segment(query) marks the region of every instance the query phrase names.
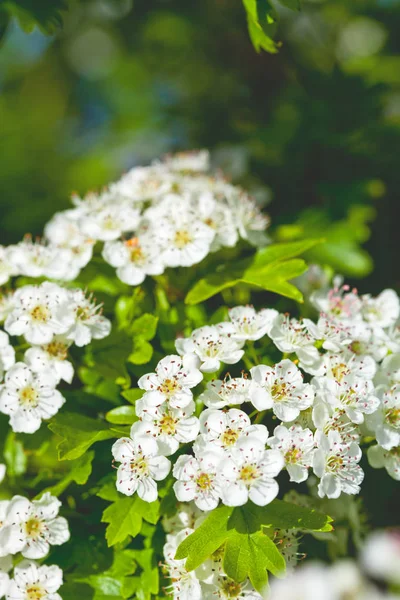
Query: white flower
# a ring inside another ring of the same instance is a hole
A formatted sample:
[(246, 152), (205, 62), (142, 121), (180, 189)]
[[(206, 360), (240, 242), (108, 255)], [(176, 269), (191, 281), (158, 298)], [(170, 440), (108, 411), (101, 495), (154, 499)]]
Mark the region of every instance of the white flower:
[(400, 574), (399, 570), (400, 556), (400, 531), (397, 529), (385, 531), (383, 530), (373, 532), (369, 534), (362, 549), (361, 556), (361, 563), (366, 573), (372, 578), (385, 581), (387, 583), (394, 585), (400, 585)]
[(248, 600), (262, 600), (263, 596), (258, 593), (253, 587), (248, 580), (239, 583), (231, 579), (222, 573), (218, 573), (211, 584), (202, 584), (203, 595), (202, 596), (202, 600), (239, 600), (243, 599)]
[(118, 468), (116, 486), (118, 491), (129, 496), (137, 492), (139, 497), (146, 502), (154, 502), (157, 498), (157, 486), (156, 481), (165, 479), (170, 471), (171, 463), (166, 457), (159, 455), (159, 450), (156, 440), (148, 436), (137, 436), (135, 440), (128, 438), (122, 438), (115, 442), (112, 448), (112, 451), (115, 461), (122, 463)]
[(163, 165), (159, 165), (148, 167), (135, 167), (123, 175), (121, 179), (113, 183), (109, 186), (109, 190), (113, 197), (126, 198), (135, 203), (140, 203), (144, 201), (155, 200), (170, 192), (176, 180), (176, 174), (172, 173)]
[(277, 450), (282, 454), (286, 468), (290, 476), (290, 481), (300, 483), (308, 478), (308, 468), (312, 466), (315, 445), (313, 432), (309, 429), (304, 429), (296, 425), (291, 426), (290, 428), (280, 425), (275, 428), (273, 437), (269, 438), (268, 443), (271, 448)]
[(70, 309), (73, 315), (73, 323), (65, 335), (67, 339), (73, 341), (77, 346), (81, 347), (89, 344), (92, 339), (101, 339), (108, 336), (111, 330), (111, 322), (102, 315), (102, 309), (101, 305), (96, 305), (91, 297), (86, 298), (85, 293), (81, 290), (76, 289), (71, 291), (69, 295)]
[(224, 480), (221, 490), (223, 504), (230, 506), (242, 506), (249, 500), (260, 506), (264, 506), (274, 500), (278, 493), (279, 487), (275, 479), (284, 466), (284, 461), (280, 452), (273, 450), (265, 450), (265, 445), (254, 439), (250, 436), (243, 439), (231, 450), (229, 461), (224, 462), (221, 476)]
[(219, 380), (214, 380), (207, 382), (206, 390), (199, 396), (199, 401), (203, 402), (207, 407), (216, 409), (231, 405), (237, 405), (250, 400), (249, 395), (249, 390), (252, 383), (251, 380), (244, 376), (235, 378), (228, 376), (223, 381)]
[(177, 533), (183, 529), (189, 528), (194, 529), (197, 520), (205, 514), (192, 502), (188, 503), (177, 503), (177, 512), (170, 517), (164, 516), (162, 519), (163, 530), (168, 533)]
[(121, 201), (112, 194), (106, 192), (99, 197), (99, 206), (98, 210), (88, 211), (80, 220), (80, 227), (83, 234), (92, 239), (104, 241), (116, 240), (123, 232), (135, 230), (139, 223), (139, 218), (140, 214), (138, 209), (131, 206), (130, 201)]
[(218, 326), (223, 333), (231, 335), (234, 339), (242, 341), (251, 340), (257, 340), (268, 334), (271, 328), (272, 324), (278, 313), (275, 309), (263, 309), (257, 312), (252, 306), (239, 306), (234, 308), (230, 309), (229, 313), (230, 323), (226, 322), (220, 323)]
[(304, 319), (303, 323), (307, 328), (310, 334), (316, 340), (321, 341), (322, 347), (326, 350), (333, 352), (339, 352), (346, 348), (352, 341), (356, 333), (359, 334), (364, 332), (366, 328), (363, 323), (356, 323), (353, 327), (349, 324), (343, 322), (321, 314), (316, 325), (310, 319)]
[(390, 476), (395, 480), (400, 481), (400, 446), (395, 447), (390, 450), (386, 450), (377, 444), (368, 449), (367, 453), (369, 464), (374, 468), (378, 469), (384, 467)]
[(241, 237), (255, 246), (262, 246), (266, 244), (268, 240), (265, 231), (269, 225), (270, 221), (268, 215), (262, 213), (256, 202), (245, 193), (240, 190), (235, 190), (235, 192), (229, 195), (227, 199), (232, 210), (237, 228)]
[(390, 450), (395, 447), (400, 445), (400, 385), (396, 385), (383, 393), (379, 408), (372, 414), (367, 417), (367, 425), (375, 433), (376, 441), (386, 450)]
[[(169, 196), (165, 198), (165, 208), (162, 206), (157, 207), (160, 211), (171, 212), (170, 218), (161, 218), (160, 221), (159, 233), (164, 249), (162, 256), (163, 261), (167, 267), (173, 267), (184, 266), (189, 267), (202, 261), (210, 251), (211, 245), (215, 236), (215, 231), (210, 227), (198, 219), (196, 213), (188, 210), (182, 210), (182, 198), (178, 196)], [(149, 218), (149, 212), (146, 217)]]
[(14, 292), (12, 291), (2, 293), (0, 289), (0, 322), (3, 322), (12, 311), (14, 307)]
[(192, 402), (193, 396), (191, 389), (197, 385), (203, 379), (203, 375), (198, 369), (193, 366), (192, 362), (186, 358), (175, 355), (168, 355), (159, 362), (156, 368), (156, 372), (147, 374), (141, 377), (138, 382), (138, 387), (145, 390), (145, 394), (141, 397), (142, 403), (149, 406), (160, 406), (163, 402), (168, 402), (169, 406), (174, 409), (183, 409)]
[(291, 353), (296, 352), (302, 366), (307, 367), (317, 368), (321, 361), (320, 353), (314, 344), (319, 337), (319, 332), (314, 324), (310, 332), (310, 325), (311, 321), (305, 320), (301, 322), (294, 318), (290, 319), (287, 315), (278, 314), (273, 322), (268, 335), (269, 335), (278, 349), (285, 353)]
[(193, 212), (194, 210), (200, 220), (215, 231), (215, 236), (210, 247), (210, 251), (214, 252), (218, 250), (222, 247), (234, 247), (238, 240), (238, 234), (231, 209), (225, 204), (215, 198), (213, 192), (206, 192), (202, 191), (197, 195), (193, 196), (191, 204)]
[(46, 277), (53, 279), (72, 281), (79, 274), (80, 266), (76, 260), (75, 253), (68, 247), (64, 247), (44, 241), (39, 241), (33, 242), (30, 237), (26, 237), (23, 241), (13, 246), (9, 246), (9, 256), (14, 266), (17, 273), (28, 277)]
[(8, 574), (2, 571), (0, 571), (0, 598), (2, 598), (7, 594), (9, 587), (10, 579)]
[(49, 566), (44, 565), (39, 566), (32, 561), (23, 561), (15, 567), (14, 573), (14, 577), (10, 582), (9, 588), (5, 600), (63, 600), (57, 592), (63, 582), (63, 572), (57, 565)]
[(383, 385), (387, 388), (389, 388), (396, 384), (400, 383), (400, 353), (395, 353), (397, 354), (392, 354), (384, 358), (381, 364), (377, 374), (375, 380), (376, 385)]
[(5, 284), (13, 276), (18, 274), (18, 271), (15, 266), (12, 262), (9, 255), (9, 249), (0, 245), (0, 286)]
[(107, 242), (103, 249), (102, 255), (105, 261), (117, 269), (117, 275), (121, 281), (129, 285), (138, 285), (142, 283), (147, 275), (159, 275), (163, 273), (164, 269), (164, 264), (161, 257), (161, 250), (157, 245), (157, 240), (143, 236), (140, 238), (134, 237), (126, 241), (119, 241)]
[(315, 292), (310, 296), (310, 300), (317, 309), (325, 315), (335, 320), (345, 321), (349, 323), (362, 320), (362, 302), (357, 293), (356, 289), (351, 290), (347, 284), (340, 287), (336, 286), (326, 292), (326, 290), (319, 290)]
[(6, 319), (4, 327), (10, 335), (24, 335), (26, 340), (32, 344), (46, 344), (51, 342), (54, 335), (66, 332), (73, 322), (74, 316), (70, 304), (68, 291), (51, 282), (45, 282), (38, 286), (28, 285), (17, 290), (14, 295), (14, 305), (13, 309)]
[(200, 416), (200, 429), (201, 435), (196, 441), (194, 448), (196, 455), (199, 449), (203, 452), (211, 446), (229, 453), (236, 446), (246, 437), (250, 437), (265, 445), (268, 438), (268, 429), (263, 425), (252, 425), (249, 416), (240, 410), (234, 408), (226, 411), (211, 409), (204, 410)]
[(221, 483), (219, 471), (221, 458), (219, 454), (215, 452), (204, 452), (198, 458), (188, 455), (181, 455), (176, 462), (173, 471), (173, 475), (177, 480), (174, 485), (174, 491), (178, 501), (185, 502), (193, 500), (198, 508), (204, 511), (212, 510), (217, 507), (221, 494)]
[(364, 474), (361, 468), (357, 463), (360, 461), (362, 453), (358, 445), (354, 442), (348, 443), (344, 442), (337, 431), (329, 431), (326, 436), (322, 434), (318, 436), (317, 440), (318, 446), (314, 453), (313, 469), (315, 473), (321, 480), (318, 487), (318, 494), (322, 499), (325, 495), (329, 498), (338, 498), (342, 492), (349, 494), (358, 494), (360, 490), (360, 485), (363, 479)]
[(168, 456), (174, 453), (178, 450), (180, 443), (187, 443), (193, 441), (199, 433), (199, 420), (194, 416), (190, 416), (195, 407), (193, 401), (183, 410), (171, 409), (165, 404), (158, 406), (149, 406), (138, 400), (135, 406), (137, 416), (143, 420), (133, 424), (131, 430), (130, 435), (132, 439), (136, 439), (136, 436), (149, 435), (153, 437), (157, 440), (160, 454)]
[(364, 422), (364, 414), (371, 414), (376, 411), (380, 403), (378, 398), (374, 395), (375, 391), (374, 386), (371, 380), (361, 378), (351, 372), (343, 376), (340, 372), (340, 364), (337, 368), (340, 377), (339, 381), (333, 378), (327, 377), (319, 377), (314, 379), (313, 383), (317, 395), (332, 406), (335, 410), (343, 410), (353, 423), (359, 424)]
[(210, 167), (210, 158), (208, 150), (194, 150), (196, 151), (181, 152), (170, 155), (166, 155), (163, 160), (163, 162), (167, 167), (173, 171), (184, 172), (191, 172), (196, 173), (208, 171)]
[(10, 369), (14, 365), (15, 361), (15, 353), (14, 349), (10, 344), (8, 335), (4, 332), (0, 330), (0, 382), (1, 382), (6, 371)]
[(7, 506), (3, 524), (0, 530), (0, 552), (2, 556), (19, 552), (26, 558), (41, 558), (47, 555), (51, 545), (60, 545), (68, 541), (70, 536), (67, 522), (65, 518), (57, 516), (61, 505), (60, 501), (47, 492), (38, 500), (31, 501), (21, 496), (14, 496)]
[(195, 571), (187, 571), (185, 567), (186, 559), (178, 560), (175, 559), (177, 548), (184, 539), (194, 531), (192, 529), (186, 528), (175, 535), (167, 534), (166, 544), (164, 545), (163, 552), (165, 559), (165, 567), (168, 573), (167, 578), (171, 579), (171, 584), (164, 590), (176, 600), (203, 600), (203, 595), (199, 580), (197, 579)]
[(232, 364), (237, 363), (242, 357), (245, 352), (241, 349), (244, 343), (221, 334), (216, 326), (205, 326), (194, 330), (189, 338), (180, 338), (176, 340), (176, 347), (179, 354), (183, 355), (192, 353), (196, 355), (202, 363), (200, 369), (204, 372), (213, 372), (219, 369), (221, 362), (228, 364)]
[(0, 392), (0, 412), (10, 416), (10, 424), (14, 432), (33, 433), (39, 429), (42, 419), (48, 419), (56, 414), (65, 401), (64, 397), (55, 388), (57, 381), (55, 377), (51, 372), (45, 371), (37, 373), (23, 363), (18, 362), (6, 373), (5, 382)]
[(395, 324), (399, 317), (400, 313), (400, 307), (399, 298), (396, 292), (390, 289), (386, 289), (375, 298), (373, 298), (369, 295), (362, 296), (362, 313), (364, 320), (368, 322), (372, 327), (376, 326), (384, 328)]
[(46, 371), (52, 373), (55, 377), (57, 383), (61, 380), (71, 383), (73, 378), (74, 370), (72, 363), (66, 360), (68, 356), (68, 349), (72, 342), (66, 340), (63, 336), (55, 336), (51, 342), (40, 347), (30, 347), (25, 353), (24, 360), (29, 367), (34, 371), (38, 373)]
[(304, 384), (302, 374), (295, 364), (290, 359), (285, 359), (273, 367), (261, 365), (252, 368), (250, 371), (254, 385), (251, 389), (250, 394), (251, 401), (257, 410), (262, 410), (272, 408), (275, 415), (283, 421), (291, 421), (297, 418), (302, 410), (309, 408), (313, 404), (314, 394), (313, 387), (309, 384)]

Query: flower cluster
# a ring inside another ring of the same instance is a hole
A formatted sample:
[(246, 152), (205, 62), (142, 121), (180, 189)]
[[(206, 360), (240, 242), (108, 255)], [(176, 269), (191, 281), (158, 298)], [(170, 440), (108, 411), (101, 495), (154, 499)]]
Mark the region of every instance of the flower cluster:
[[(229, 321), (196, 329), (190, 336), (176, 340), (177, 355), (169, 355), (159, 362), (155, 372), (142, 377), (137, 384), (144, 393), (136, 405), (137, 422), (133, 424), (130, 438), (122, 438), (113, 445), (114, 459), (120, 463), (116, 487), (125, 494), (137, 492), (143, 500), (153, 501), (157, 496), (156, 481), (164, 479), (171, 470), (171, 457), (183, 443), (186, 451), (173, 460), (174, 491), (178, 502), (193, 502), (202, 511), (211, 511), (221, 502), (228, 506), (242, 506), (249, 500), (260, 506), (270, 503), (278, 494), (277, 476), (285, 468), (292, 483), (305, 482), (312, 470), (317, 481), (319, 497), (338, 498), (342, 493), (358, 495), (364, 474), (359, 464), (363, 446), (373, 438), (377, 443), (369, 448), (368, 455), (372, 466), (385, 466), (394, 479), (400, 479), (400, 368), (399, 299), (394, 291), (386, 290), (374, 299), (369, 295), (359, 296), (356, 290), (336, 286), (332, 289), (321, 289), (310, 297), (319, 312), (318, 319), (296, 319), (267, 308), (258, 312), (251, 306), (231, 308)], [(259, 339), (262, 348), (271, 343), (284, 354), (275, 365), (266, 357), (241, 374), (210, 379), (207, 374), (221, 371), (223, 364), (250, 363), (244, 347), (248, 341), (252, 348), (252, 358), (257, 352), (253, 343)]]
[[(61, 545), (69, 540), (70, 535), (66, 519), (57, 515), (62, 502), (46, 491), (39, 500), (30, 501), (26, 498), (21, 496), (15, 496), (10, 500), (0, 500), (0, 598), (6, 597), (6, 600), (32, 600), (38, 598), (42, 600), (62, 600), (57, 591), (62, 584), (62, 570), (57, 566), (47, 566), (38, 564), (35, 560), (44, 558), (48, 553), (51, 545)], [(8, 575), (14, 564), (13, 557), (20, 554), (25, 559), (15, 564), (12, 576)]]
[[(7, 307), (0, 316), (0, 320), (4, 320), (4, 331), (0, 331), (0, 412), (10, 416), (10, 425), (15, 432), (33, 433), (39, 429), (42, 419), (48, 419), (56, 414), (66, 400), (56, 388), (61, 380), (71, 384), (74, 372), (72, 363), (67, 360), (69, 347), (73, 344), (80, 346), (86, 345), (93, 339), (101, 339), (110, 333), (112, 323), (101, 314), (101, 307), (96, 305), (92, 298), (87, 298), (81, 289), (67, 289), (46, 281), (39, 285), (26, 285), (9, 294), (7, 301)], [(24, 338), (27, 349), (19, 360), (8, 336)]]
[(158, 161), (147, 167), (135, 167), (99, 194), (89, 193), (83, 198), (74, 195), (72, 209), (56, 213), (45, 227), (43, 240), (35, 241), (28, 237), (18, 244), (0, 248), (0, 286), (16, 275), (71, 281), (77, 277), (81, 269), (91, 260), (96, 242), (103, 243), (102, 254), (105, 261), (115, 268), (120, 280), (130, 285), (140, 285), (147, 275), (161, 275), (167, 267), (191, 266), (200, 262), (210, 253), (222, 247), (234, 247), (241, 237), (254, 245), (266, 244), (265, 231), (269, 224), (268, 218), (261, 213), (255, 201), (240, 188), (229, 183), (219, 174), (209, 175), (209, 152), (201, 151), (167, 157), (163, 162)]

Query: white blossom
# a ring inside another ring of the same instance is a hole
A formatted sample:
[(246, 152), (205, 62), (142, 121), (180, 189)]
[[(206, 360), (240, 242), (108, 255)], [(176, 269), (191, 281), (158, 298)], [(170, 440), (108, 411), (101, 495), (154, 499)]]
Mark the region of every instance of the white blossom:
[(9, 342), (9, 338), (7, 334), (0, 330), (0, 382), (2, 381), (5, 373), (8, 370), (14, 365), (15, 361), (15, 353), (14, 349)]
[(145, 394), (142, 397), (142, 403), (149, 406), (160, 406), (163, 402), (168, 402), (169, 406), (174, 409), (183, 409), (191, 403), (193, 398), (193, 394), (191, 388), (195, 387), (203, 378), (202, 374), (193, 364), (190, 358), (173, 355), (168, 355), (159, 362), (154, 373), (150, 373), (143, 376), (138, 380), (138, 388), (145, 390)]
[(204, 511), (212, 510), (217, 507), (221, 494), (220, 464), (221, 460), (220, 454), (215, 452), (204, 452), (198, 458), (188, 455), (181, 455), (177, 460), (173, 469), (173, 475), (177, 480), (174, 484), (174, 491), (178, 501), (185, 502), (193, 500), (197, 507)]
[(233, 408), (227, 411), (212, 409), (208, 409), (202, 412), (200, 416), (200, 429), (201, 435), (197, 439), (194, 447), (196, 454), (198, 449), (204, 452), (208, 448), (212, 447), (229, 453), (246, 437), (250, 437), (265, 445), (268, 438), (268, 429), (263, 425), (252, 425), (251, 421), (248, 415), (240, 410)]
[(322, 499), (325, 495), (329, 498), (338, 498), (342, 492), (348, 494), (358, 494), (360, 490), (360, 485), (363, 479), (364, 474), (361, 468), (358, 464), (362, 455), (360, 447), (354, 442), (345, 443), (337, 431), (329, 431), (327, 435), (322, 434), (318, 436), (317, 441), (318, 446), (314, 453), (313, 468), (315, 473), (321, 480), (318, 487), (318, 494)]
[(273, 435), (268, 441), (268, 445), (281, 453), (291, 480), (297, 483), (300, 483), (308, 478), (308, 470), (312, 465), (315, 445), (313, 432), (309, 429), (304, 429), (299, 426), (294, 425), (289, 428), (279, 424), (274, 430)]
[(400, 446), (399, 446), (386, 450), (377, 444), (368, 448), (367, 454), (369, 463), (373, 468), (379, 469), (384, 467), (390, 476), (397, 481), (400, 481)]
[(77, 346), (81, 347), (89, 344), (92, 339), (102, 339), (110, 334), (111, 328), (111, 323), (107, 318), (102, 315), (102, 309), (101, 305), (96, 305), (91, 296), (87, 298), (82, 290), (77, 289), (71, 291), (69, 297), (69, 306), (73, 316), (73, 322), (65, 334), (67, 339), (74, 342)]
[(67, 291), (59, 286), (49, 282), (45, 282), (38, 286), (32, 285), (24, 286), (16, 291), (13, 298), (14, 304), (13, 309), (7, 317), (4, 326), (9, 335), (23, 335), (30, 344), (46, 344), (51, 342), (54, 335), (65, 333), (73, 323), (74, 317), (70, 304), (70, 299)]
[(374, 433), (377, 441), (380, 446), (386, 450), (390, 450), (395, 447), (400, 445), (400, 383), (383, 392), (380, 404), (377, 410), (367, 418), (367, 425)]
[(10, 424), (14, 432), (33, 433), (39, 429), (42, 419), (48, 419), (56, 414), (66, 400), (56, 388), (57, 380), (54, 374), (48, 371), (35, 372), (26, 364), (19, 362), (10, 368), (5, 377), (5, 382), (0, 391), (0, 412), (10, 416)]
[(228, 364), (232, 364), (237, 363), (242, 357), (245, 352), (241, 349), (244, 343), (222, 334), (216, 326), (204, 326), (194, 330), (189, 338), (178, 338), (176, 341), (176, 346), (178, 353), (182, 355), (189, 354), (194, 354), (200, 359), (201, 363), (200, 369), (204, 372), (214, 372), (219, 369), (221, 362)]
[(243, 599), (248, 600), (262, 600), (263, 596), (256, 591), (247, 579), (243, 582), (237, 582), (231, 579), (222, 573), (218, 573), (211, 584), (202, 584), (202, 600), (239, 600)]
[(167, 572), (167, 578), (171, 580), (171, 584), (166, 588), (166, 592), (170, 594), (175, 600), (203, 600), (202, 588), (198, 579), (197, 579), (195, 571), (188, 571), (185, 567), (185, 559), (179, 560), (175, 559), (176, 552), (178, 547), (183, 540), (193, 532), (193, 529), (185, 528), (175, 535), (168, 534), (166, 540), (163, 550), (165, 561), (165, 569)]
[(142, 435), (149, 435), (153, 437), (157, 440), (160, 454), (168, 456), (174, 453), (178, 450), (180, 443), (186, 443), (191, 442), (195, 439), (199, 432), (199, 422), (198, 418), (192, 415), (195, 407), (192, 401), (186, 408), (181, 410), (169, 408), (165, 403), (159, 406), (149, 406), (139, 399), (135, 406), (136, 414), (142, 420), (133, 424), (131, 430), (130, 435), (132, 439)]
[(303, 382), (302, 374), (295, 364), (290, 359), (284, 359), (273, 367), (261, 365), (252, 368), (250, 371), (254, 385), (251, 389), (250, 394), (251, 401), (257, 410), (263, 410), (271, 408), (276, 416), (283, 421), (291, 421), (295, 419), (299, 416), (301, 410), (307, 409), (312, 405), (314, 397), (314, 391), (312, 386)]
[(361, 563), (366, 573), (373, 578), (394, 585), (400, 585), (399, 560), (400, 562), (400, 532), (397, 528), (393, 530), (380, 530), (371, 532), (368, 536), (363, 546), (361, 554)]
[(373, 327), (377, 326), (384, 328), (395, 324), (399, 317), (400, 313), (400, 307), (399, 298), (396, 292), (390, 289), (386, 289), (374, 298), (369, 295), (362, 295), (362, 308), (361, 308), (363, 319)]
[(69, 540), (70, 535), (66, 519), (58, 516), (59, 509), (61, 505), (60, 501), (47, 492), (38, 500), (31, 501), (21, 496), (14, 496), (6, 507), (3, 524), (0, 530), (0, 555), (15, 554), (20, 551), (24, 557), (38, 559), (47, 555), (51, 545), (61, 545)]
[(250, 379), (244, 376), (235, 378), (228, 376), (223, 381), (219, 380), (214, 380), (207, 382), (206, 389), (199, 397), (199, 401), (203, 402), (207, 407), (216, 409), (231, 405), (237, 405), (250, 400), (249, 395), (250, 387), (252, 383)]
[(219, 327), (223, 333), (228, 334), (237, 340), (243, 341), (250, 340), (257, 340), (268, 334), (271, 328), (272, 324), (278, 313), (275, 309), (263, 309), (257, 312), (252, 306), (240, 306), (230, 309), (229, 314), (230, 322), (219, 323)]
[(159, 448), (156, 440), (149, 436), (136, 436), (134, 440), (129, 438), (122, 438), (116, 441), (112, 448), (112, 453), (116, 461), (121, 463), (118, 469), (116, 486), (118, 491), (129, 496), (137, 492), (139, 497), (146, 502), (154, 502), (157, 498), (157, 486), (156, 481), (163, 480), (168, 475), (171, 465), (170, 461), (165, 457), (159, 455)]
[(129, 285), (139, 285), (143, 282), (147, 275), (159, 275), (163, 273), (165, 267), (161, 255), (161, 248), (157, 246), (157, 240), (149, 238), (151, 236), (141, 236), (140, 238), (136, 237), (131, 238), (125, 241), (118, 241), (107, 242), (104, 246), (102, 254), (104, 260), (117, 269), (117, 275), (121, 281)]
[(57, 383), (62, 380), (71, 383), (74, 375), (74, 369), (72, 363), (67, 360), (69, 347), (72, 343), (63, 336), (54, 336), (53, 340), (49, 343), (42, 346), (35, 346), (30, 348), (25, 352), (24, 359), (25, 363), (35, 372), (51, 372), (55, 377)]
[(24, 560), (15, 567), (14, 572), (14, 577), (10, 582), (9, 588), (6, 594), (6, 600), (63, 600), (57, 592), (63, 582), (63, 572), (57, 565), (48, 566), (44, 565), (40, 566), (34, 562)]
[(278, 493), (279, 487), (275, 478), (284, 466), (284, 461), (280, 452), (275, 450), (265, 450), (265, 444), (250, 436), (240, 441), (231, 451), (229, 461), (224, 462), (224, 466), (221, 475), (224, 481), (222, 488), (222, 500), (225, 505), (232, 506), (240, 506), (247, 503), (248, 499), (260, 506), (264, 506), (274, 500)]
[(15, 266), (11, 260), (9, 255), (10, 253), (8, 248), (0, 245), (0, 286), (4, 285), (13, 276), (19, 274)]

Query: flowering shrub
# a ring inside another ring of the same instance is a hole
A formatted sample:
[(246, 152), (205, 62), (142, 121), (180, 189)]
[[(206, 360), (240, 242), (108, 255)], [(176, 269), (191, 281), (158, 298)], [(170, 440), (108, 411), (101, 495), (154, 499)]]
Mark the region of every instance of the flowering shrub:
[[(363, 507), (353, 498), (361, 492), (365, 469), (360, 465), (364, 452), (373, 468), (385, 467), (390, 477), (400, 480), (400, 374), (399, 297), (389, 289), (376, 296), (361, 295), (314, 267), (308, 280), (297, 279), (299, 287), (307, 290), (308, 313), (286, 314), (287, 299), (302, 301), (302, 292), (291, 281), (308, 270), (301, 254), (318, 243), (314, 238), (286, 244), (270, 244), (265, 232), (269, 222), (251, 197), (218, 174), (208, 175), (208, 154), (203, 152), (169, 157), (148, 167), (135, 168), (99, 194), (73, 198), (74, 208), (56, 214), (46, 226), (43, 241), (29, 239), (0, 250), (0, 277), (4, 288), (0, 300), (0, 404), (3, 460), (0, 511), (0, 597), (28, 600), (91, 597), (95, 599), (171, 597), (181, 600), (266, 597), (269, 572), (278, 578), (297, 564), (301, 536), (309, 533), (335, 553), (341, 530), (350, 531), (356, 545), (362, 536)], [(258, 305), (274, 303), (275, 307), (253, 308), (251, 290)], [(256, 295), (259, 291), (275, 292), (270, 301)], [(274, 581), (271, 595), (284, 593)], [(332, 533), (332, 520), (339, 522), (338, 534)]]

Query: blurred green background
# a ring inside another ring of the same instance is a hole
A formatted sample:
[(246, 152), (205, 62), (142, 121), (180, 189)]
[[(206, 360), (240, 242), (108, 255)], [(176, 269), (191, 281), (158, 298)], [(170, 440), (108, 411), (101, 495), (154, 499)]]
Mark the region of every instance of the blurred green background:
[(278, 54), (256, 53), (249, 39), (243, 6), (239, 0), (92, 0), (71, 4), (64, 17), (64, 27), (49, 37), (36, 29), (27, 35), (13, 20), (2, 37), (0, 52), (0, 200), (2, 245), (19, 240), (26, 231), (39, 235), (46, 218), (68, 205), (71, 192), (99, 188), (129, 168), (170, 151), (206, 147), (214, 152), (215, 163), (261, 198), (272, 199), (269, 207), (276, 239), (292, 239), (306, 235), (324, 235), (331, 241), (317, 257), (343, 272), (364, 291), (377, 292), (384, 287), (398, 287), (396, 210), (400, 176), (400, 0), (305, 0), (300, 13), (281, 8), (278, 38), (284, 43)]

